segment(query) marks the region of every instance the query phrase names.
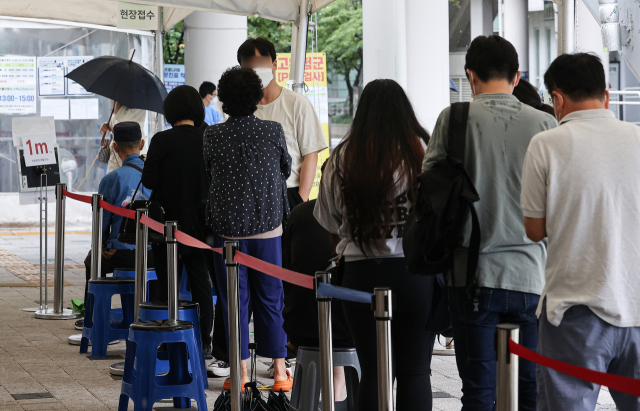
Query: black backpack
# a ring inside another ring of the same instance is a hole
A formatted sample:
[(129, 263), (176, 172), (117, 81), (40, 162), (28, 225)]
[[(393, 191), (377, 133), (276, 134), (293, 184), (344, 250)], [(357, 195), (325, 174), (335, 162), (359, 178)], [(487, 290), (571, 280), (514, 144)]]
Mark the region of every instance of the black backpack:
[[(469, 107), (469, 103), (454, 103), (451, 107), (448, 137), (448, 157), (434, 164), (431, 169), (422, 173), (418, 178), (420, 186), (415, 204), (405, 223), (403, 239), (403, 248), (409, 272), (422, 275), (435, 275), (449, 272), (453, 266), (453, 254), (462, 233), (467, 216), (471, 213), (472, 229), (468, 253), (467, 273), (465, 286), (468, 295), (475, 286), (480, 242), (480, 230), (477, 214), (473, 203), (479, 201), (479, 196), (464, 167), (465, 139)], [(453, 286), (457, 286), (454, 275)]]

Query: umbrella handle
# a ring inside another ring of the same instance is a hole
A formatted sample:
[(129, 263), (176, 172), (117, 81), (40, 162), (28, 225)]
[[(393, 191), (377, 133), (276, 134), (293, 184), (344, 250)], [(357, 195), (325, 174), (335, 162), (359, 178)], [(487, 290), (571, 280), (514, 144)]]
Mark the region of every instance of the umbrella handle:
[[(103, 134), (100, 145), (102, 147), (100, 148), (105, 148), (105, 146), (104, 144), (106, 135), (108, 132), (108, 130), (103, 133)], [(114, 113), (115, 107), (115, 101), (109, 118), (106, 124), (109, 125), (112, 117)]]

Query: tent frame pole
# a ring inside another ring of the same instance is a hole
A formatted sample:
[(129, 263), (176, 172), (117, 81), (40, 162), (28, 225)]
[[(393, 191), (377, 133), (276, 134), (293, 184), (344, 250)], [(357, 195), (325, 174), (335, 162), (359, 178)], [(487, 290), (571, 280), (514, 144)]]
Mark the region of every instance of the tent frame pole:
[(300, 0), (300, 11), (297, 23), (294, 23), (292, 39), (292, 77), (293, 79), (292, 90), (301, 94), (304, 92), (304, 79), (307, 43), (309, 12), (309, 4), (308, 0)]
[[(164, 82), (164, 59), (163, 36), (164, 21), (163, 16), (163, 6), (158, 6), (158, 25), (155, 31), (155, 75)], [(156, 116), (156, 124), (155, 131), (158, 132), (163, 131), (165, 128), (164, 115), (157, 113)]]

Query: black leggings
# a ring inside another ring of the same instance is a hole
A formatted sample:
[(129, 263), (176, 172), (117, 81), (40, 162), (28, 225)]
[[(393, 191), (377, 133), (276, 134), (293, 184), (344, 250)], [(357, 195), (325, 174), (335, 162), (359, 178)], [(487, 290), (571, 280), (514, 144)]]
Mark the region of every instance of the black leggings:
[[(202, 250), (190, 247), (187, 254), (180, 254), (178, 264), (178, 284), (180, 284), (180, 277), (182, 272), (183, 264), (186, 269), (191, 288), (192, 300), (199, 304), (201, 337), (204, 346), (210, 345), (213, 320), (212, 286), (209, 273), (205, 262), (205, 258)], [(150, 283), (153, 287), (150, 286), (150, 300), (157, 302), (161, 302), (165, 304), (168, 302), (168, 279), (167, 256), (167, 248), (166, 244), (154, 244), (152, 248), (157, 276), (158, 280)]]
[[(394, 377), (397, 381), (396, 411), (432, 411), (432, 398), (430, 380), (430, 364), (435, 335), (426, 330), (427, 319), (430, 311), (433, 291), (433, 276), (425, 277), (407, 273), (404, 258), (387, 258), (346, 263), (342, 286), (372, 293), (375, 287), (390, 287), (393, 291), (395, 303), (391, 325), (392, 332), (393, 368)], [(357, 403), (357, 411), (378, 410), (377, 364), (376, 351), (376, 328), (370, 305), (343, 301), (344, 311), (357, 351), (362, 373)]]

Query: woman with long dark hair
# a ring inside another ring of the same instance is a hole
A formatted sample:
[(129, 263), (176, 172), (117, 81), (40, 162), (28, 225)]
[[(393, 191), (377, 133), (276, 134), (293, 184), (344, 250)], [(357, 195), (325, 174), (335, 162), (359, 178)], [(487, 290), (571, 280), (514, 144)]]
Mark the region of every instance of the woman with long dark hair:
[[(367, 85), (362, 94), (351, 129), (346, 138), (334, 151), (324, 173), (314, 214), (321, 225), (341, 238), (336, 251), (345, 257), (343, 286), (372, 293), (375, 287), (391, 287), (396, 301), (393, 316), (392, 340), (394, 376), (397, 380), (396, 410), (431, 410), (430, 369), (431, 353), (434, 337), (426, 328), (432, 298), (433, 278), (408, 274), (402, 247), (403, 226), (417, 192), (417, 177), (420, 172), (424, 151), (421, 139), (428, 143), (429, 135), (420, 125), (404, 91), (394, 80), (375, 80)], [(369, 305), (344, 301), (343, 305), (363, 372), (357, 402), (359, 411), (377, 410), (376, 325)]]

